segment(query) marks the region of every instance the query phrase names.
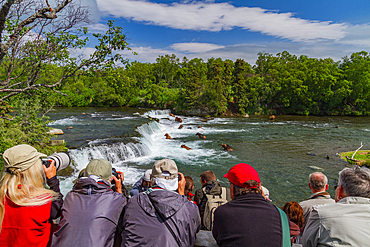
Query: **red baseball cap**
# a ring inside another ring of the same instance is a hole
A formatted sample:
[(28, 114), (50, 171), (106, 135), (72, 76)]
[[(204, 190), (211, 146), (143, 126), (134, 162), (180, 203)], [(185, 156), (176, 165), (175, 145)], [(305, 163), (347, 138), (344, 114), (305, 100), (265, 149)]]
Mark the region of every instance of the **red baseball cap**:
[(259, 183), (260, 183), (260, 179), (258, 174), (256, 170), (251, 166), (248, 164), (243, 163), (239, 163), (231, 168), (228, 172), (228, 173), (224, 175), (225, 178), (229, 178), (227, 179), (233, 184), (240, 187), (247, 187), (244, 183), (248, 181), (249, 180), (253, 180)]

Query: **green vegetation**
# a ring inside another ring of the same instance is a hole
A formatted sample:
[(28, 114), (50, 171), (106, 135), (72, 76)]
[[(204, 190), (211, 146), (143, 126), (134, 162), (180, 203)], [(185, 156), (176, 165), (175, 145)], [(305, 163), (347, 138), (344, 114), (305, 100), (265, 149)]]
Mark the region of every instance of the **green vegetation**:
[[(112, 70), (117, 64), (125, 65), (127, 61), (116, 51), (129, 50), (127, 42), (121, 27), (115, 26), (113, 21), (107, 21), (108, 30), (104, 33), (90, 33), (86, 27), (76, 28), (76, 24), (80, 26), (88, 23), (88, 10), (74, 1), (56, 1), (54, 7), (44, 7), (38, 0), (21, 1), (8, 1), (0, 6), (0, 135), (0, 154), (12, 146), (25, 143), (32, 145), (40, 151), (48, 155), (56, 151), (66, 151), (65, 144), (61, 146), (51, 146), (48, 131), (46, 114), (53, 108), (56, 98), (60, 99), (60, 104), (73, 106), (78, 105), (84, 105), (88, 102), (97, 105), (107, 101), (109, 105), (117, 104), (127, 104), (125, 94), (132, 94), (128, 86), (130, 79), (116, 74), (118, 70)], [(94, 42), (95, 48), (91, 55), (87, 57), (77, 57), (70, 55), (71, 51), (77, 51), (87, 46), (88, 42)], [(62, 98), (65, 93), (58, 91), (61, 87), (65, 92), (83, 89), (83, 98)], [(83, 80), (89, 80), (97, 74), (109, 75), (103, 79), (98, 77), (90, 84), (91, 88), (85, 88), (88, 82)], [(64, 81), (71, 82), (70, 87), (64, 87)], [(125, 86), (120, 88), (121, 80), (125, 81)], [(2, 159), (0, 159), (0, 171), (2, 167)]]
[(63, 98), (53, 95), (55, 105), (63, 106), (139, 106), (159, 108), (169, 108), (178, 113), (189, 114), (217, 115), (228, 114), (287, 114), (310, 115), (368, 115), (370, 111), (370, 55), (364, 51), (355, 53), (339, 62), (336, 62), (329, 58), (325, 59), (308, 58), (307, 56), (294, 56), (285, 51), (276, 55), (265, 53), (258, 54), (256, 65), (252, 66), (241, 59), (234, 61), (211, 58), (207, 61), (197, 58), (190, 60), (184, 57), (181, 63), (175, 55), (167, 55), (158, 57), (155, 63), (142, 63), (135, 61), (121, 67), (107, 70), (102, 70), (95, 74), (71, 78), (67, 80), (56, 88), (69, 96)]
[(362, 166), (366, 166), (370, 168), (370, 150), (359, 150), (355, 155), (353, 159), (355, 160), (347, 159), (348, 156), (350, 159), (355, 151), (343, 152), (339, 154), (341, 158), (347, 161), (351, 164), (354, 164)]

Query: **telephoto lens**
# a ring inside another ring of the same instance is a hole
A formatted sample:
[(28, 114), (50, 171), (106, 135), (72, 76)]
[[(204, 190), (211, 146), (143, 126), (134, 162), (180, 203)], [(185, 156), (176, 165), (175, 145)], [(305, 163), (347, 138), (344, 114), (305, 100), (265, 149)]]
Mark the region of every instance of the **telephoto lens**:
[(71, 159), (69, 155), (67, 153), (61, 152), (59, 153), (55, 153), (51, 155), (46, 158), (42, 159), (43, 163), (46, 167), (49, 167), (50, 163), (50, 159), (54, 160), (57, 171), (67, 168), (70, 164), (71, 163)]

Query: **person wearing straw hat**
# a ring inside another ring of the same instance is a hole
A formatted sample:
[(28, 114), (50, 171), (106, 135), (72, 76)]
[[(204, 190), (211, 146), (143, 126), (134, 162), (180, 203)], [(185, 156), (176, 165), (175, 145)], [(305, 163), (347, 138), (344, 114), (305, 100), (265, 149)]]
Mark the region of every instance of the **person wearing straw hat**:
[[(47, 155), (40, 153), (32, 146), (25, 144), (21, 144), (8, 149), (3, 154), (4, 166), (1, 174), (0, 183), (0, 246), (4, 247), (11, 246), (46, 247), (50, 241), (50, 238), (53, 225), (52, 219), (56, 219), (60, 216), (60, 212), (63, 202), (62, 195), (59, 188), (59, 181), (56, 176), (55, 160), (50, 160), (51, 164), (47, 167), (42, 164), (41, 157), (47, 157)], [(45, 188), (46, 183), (50, 189)]]
[[(117, 171), (119, 177), (112, 176), (112, 166), (109, 161), (102, 159), (93, 159), (86, 167), (83, 173), (83, 176), (78, 179), (73, 187), (72, 191), (67, 194), (62, 209), (62, 216), (56, 232), (53, 234), (52, 247), (66, 246), (70, 247), (74, 246), (105, 247), (109, 247), (114, 245), (117, 228), (120, 216), (123, 208), (127, 202), (126, 198), (122, 193), (122, 183), (123, 173)], [(113, 179), (118, 190), (113, 191), (110, 186)]]

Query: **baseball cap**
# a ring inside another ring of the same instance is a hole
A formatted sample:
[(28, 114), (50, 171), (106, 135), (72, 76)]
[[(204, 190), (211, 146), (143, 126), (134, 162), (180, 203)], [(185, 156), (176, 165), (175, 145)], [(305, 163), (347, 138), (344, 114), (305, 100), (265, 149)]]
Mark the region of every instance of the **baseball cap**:
[(88, 164), (85, 169), (84, 176), (89, 177), (90, 175), (94, 175), (98, 176), (103, 180), (107, 181), (111, 178), (112, 174), (112, 166), (110, 162), (106, 160), (102, 159), (95, 159), (91, 161)]
[(8, 149), (3, 153), (4, 165), (4, 167), (8, 169), (6, 170), (16, 169), (20, 171), (24, 171), (28, 169), (32, 166), (42, 157), (47, 157), (47, 155), (40, 153), (33, 147), (27, 144), (21, 144)]
[[(229, 178), (227, 179), (233, 184), (240, 187), (247, 187), (247, 184), (243, 184), (249, 180), (253, 180), (259, 183), (260, 183), (260, 179), (258, 174), (256, 170), (251, 166), (248, 164), (243, 163), (239, 163), (231, 168), (228, 172), (228, 173), (224, 175), (225, 178)], [(252, 188), (256, 188), (254, 187), (249, 187)]]
[(143, 178), (144, 181), (149, 182), (151, 181), (151, 179), (150, 175), (152, 174), (152, 169), (149, 169), (145, 171)]
[(177, 179), (178, 177), (178, 169), (176, 164), (173, 160), (167, 159), (163, 159), (155, 162), (152, 169), (152, 177), (156, 178), (162, 178), (168, 180), (173, 179)]

